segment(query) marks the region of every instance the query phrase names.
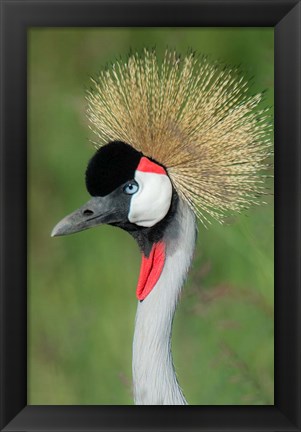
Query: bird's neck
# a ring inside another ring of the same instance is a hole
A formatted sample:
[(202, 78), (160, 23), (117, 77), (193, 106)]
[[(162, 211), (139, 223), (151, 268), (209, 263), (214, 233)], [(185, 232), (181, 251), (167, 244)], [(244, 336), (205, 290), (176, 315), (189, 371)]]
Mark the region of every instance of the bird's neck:
[(141, 405), (183, 405), (187, 404), (176, 378), (171, 352), (171, 341), (172, 323), (179, 296), (192, 259), (196, 237), (196, 228), (195, 217), (192, 211), (180, 198), (179, 200), (176, 213), (166, 229), (162, 240), (165, 245), (165, 263), (159, 279), (152, 290), (143, 301), (138, 303), (133, 344), (133, 378), (135, 403)]

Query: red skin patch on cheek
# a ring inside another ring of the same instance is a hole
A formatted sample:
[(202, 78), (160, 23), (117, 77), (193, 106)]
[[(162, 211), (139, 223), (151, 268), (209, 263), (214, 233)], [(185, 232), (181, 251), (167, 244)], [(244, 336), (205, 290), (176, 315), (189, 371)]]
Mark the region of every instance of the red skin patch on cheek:
[(154, 287), (158, 281), (162, 272), (164, 266), (165, 260), (165, 242), (160, 242), (153, 245), (150, 254), (148, 258), (143, 255), (142, 260), (137, 288), (136, 293), (138, 300), (144, 300)]
[(166, 173), (165, 169), (161, 166), (152, 161), (145, 157), (142, 157), (140, 160), (137, 170), (141, 171), (142, 172), (154, 173), (158, 174), (162, 174), (166, 175)]

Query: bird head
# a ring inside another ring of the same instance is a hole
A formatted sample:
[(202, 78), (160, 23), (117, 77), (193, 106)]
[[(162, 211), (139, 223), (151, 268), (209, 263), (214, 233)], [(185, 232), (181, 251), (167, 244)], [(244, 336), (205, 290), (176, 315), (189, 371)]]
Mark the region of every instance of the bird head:
[(98, 150), (90, 162), (86, 174), (87, 189), (93, 198), (84, 206), (57, 225), (53, 234), (61, 235), (82, 230), (101, 223), (117, 224), (126, 221), (145, 228), (154, 226), (167, 215), (174, 193), (189, 205), (201, 222), (206, 226), (214, 219), (222, 223), (227, 216), (238, 213), (259, 202), (258, 197), (266, 194), (265, 172), (270, 166), (268, 160), (272, 155), (272, 124), (268, 108), (259, 108), (263, 94), (249, 95), (248, 81), (241, 76), (239, 70), (221, 65), (191, 53), (184, 57), (179, 56), (176, 52), (167, 50), (162, 61), (157, 60), (156, 52), (145, 49), (143, 53), (131, 54), (126, 62), (117, 61), (108, 69), (102, 70), (98, 78), (92, 80), (94, 86), (87, 93), (87, 113), (91, 128), (97, 137), (95, 144)]
[(168, 213), (171, 205), (173, 194), (173, 187), (166, 170), (163, 166), (148, 158), (128, 144), (118, 141), (109, 143), (98, 149), (88, 164), (86, 172), (86, 187), (92, 198), (82, 206), (59, 222), (52, 231), (52, 236), (60, 236), (78, 232), (102, 224), (109, 224), (118, 226), (131, 232), (153, 227), (163, 220)]

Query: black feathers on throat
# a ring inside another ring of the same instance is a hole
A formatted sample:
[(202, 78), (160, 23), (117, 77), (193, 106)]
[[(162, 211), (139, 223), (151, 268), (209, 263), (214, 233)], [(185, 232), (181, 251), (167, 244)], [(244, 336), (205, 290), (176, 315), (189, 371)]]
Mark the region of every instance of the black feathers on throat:
[(97, 151), (89, 162), (86, 172), (86, 187), (91, 196), (104, 196), (110, 193), (125, 182), (134, 178), (135, 171), (143, 154), (134, 149), (132, 146), (120, 141), (115, 141), (107, 144), (97, 150)]
[(163, 237), (166, 229), (174, 217), (177, 210), (179, 198), (177, 193), (174, 188), (173, 191), (172, 198), (170, 208), (166, 216), (159, 222), (155, 226), (151, 227), (143, 227), (129, 222), (123, 223), (113, 224), (111, 225), (117, 226), (128, 232), (130, 234), (135, 238), (141, 251), (145, 257), (149, 257), (153, 244), (158, 243)]

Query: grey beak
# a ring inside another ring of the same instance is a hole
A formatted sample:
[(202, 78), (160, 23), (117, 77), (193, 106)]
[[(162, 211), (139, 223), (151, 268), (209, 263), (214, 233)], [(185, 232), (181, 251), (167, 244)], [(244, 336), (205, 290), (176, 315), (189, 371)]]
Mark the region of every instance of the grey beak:
[(112, 208), (112, 201), (106, 197), (94, 197), (87, 202), (87, 203), (64, 218), (53, 228), (51, 235), (52, 237), (61, 236), (78, 232), (101, 224), (115, 222), (116, 214)]

